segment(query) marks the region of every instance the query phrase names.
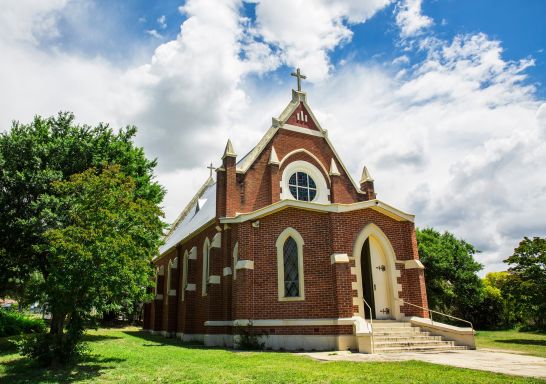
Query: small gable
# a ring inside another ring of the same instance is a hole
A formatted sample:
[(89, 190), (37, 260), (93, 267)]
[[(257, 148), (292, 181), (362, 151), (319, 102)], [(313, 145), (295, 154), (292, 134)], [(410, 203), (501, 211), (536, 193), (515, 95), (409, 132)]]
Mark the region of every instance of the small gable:
[(291, 116), (287, 119), (286, 123), (297, 126), (319, 131), (319, 129), (315, 123), (313, 119), (303, 103), (301, 101), (297, 108), (293, 112)]

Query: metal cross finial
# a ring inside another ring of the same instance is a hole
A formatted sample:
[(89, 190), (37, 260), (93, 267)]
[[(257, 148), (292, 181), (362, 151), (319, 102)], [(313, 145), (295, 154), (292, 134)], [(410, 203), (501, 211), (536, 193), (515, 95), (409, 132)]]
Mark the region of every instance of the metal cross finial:
[(297, 89), (300, 93), (301, 91), (301, 79), (306, 79), (306, 76), (302, 74), (301, 75), (300, 68), (298, 68), (297, 67), (296, 72), (291, 73), (291, 76), (293, 76), (297, 78)]
[(212, 177), (213, 170), (215, 169), (215, 168), (212, 163), (211, 161), (211, 163), (208, 167), (207, 165), (207, 169), (211, 170), (210, 171), (210, 176), (208, 177)]

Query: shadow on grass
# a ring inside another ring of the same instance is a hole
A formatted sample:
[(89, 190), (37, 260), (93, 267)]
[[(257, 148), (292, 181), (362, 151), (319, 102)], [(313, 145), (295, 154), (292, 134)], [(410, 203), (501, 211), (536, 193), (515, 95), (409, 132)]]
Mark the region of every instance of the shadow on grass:
[(142, 345), (148, 347), (176, 346), (181, 347), (192, 349), (215, 349), (213, 348), (206, 347), (202, 344), (197, 342), (183, 342), (179, 339), (175, 338), (168, 338), (161, 335), (153, 335), (145, 331), (124, 331), (124, 333), (130, 336), (136, 337), (154, 343), (148, 343)]
[(82, 359), (79, 363), (58, 369), (49, 369), (43, 368), (37, 365), (29, 359), (25, 358), (20, 358), (2, 363), (4, 366), (4, 374), (2, 378), (2, 382), (15, 384), (20, 383), (49, 382), (47, 383), (72, 383), (97, 378), (106, 370), (115, 368), (116, 364), (125, 361), (125, 359), (115, 358), (103, 358), (93, 355), (88, 355)]
[(84, 334), (83, 339), (84, 342), (97, 342), (106, 340), (110, 340), (121, 339), (122, 337), (115, 336), (101, 335)]
[(530, 345), (546, 347), (546, 340), (542, 340), (524, 339), (499, 339), (494, 341), (496, 341), (496, 342), (509, 344)]

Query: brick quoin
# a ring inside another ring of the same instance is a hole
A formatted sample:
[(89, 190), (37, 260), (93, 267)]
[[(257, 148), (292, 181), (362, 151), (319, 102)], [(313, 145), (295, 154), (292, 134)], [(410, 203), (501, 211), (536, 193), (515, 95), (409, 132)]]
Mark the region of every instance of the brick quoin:
[[(301, 93), (294, 91), (291, 113), (279, 125), (276, 131), (254, 156), (252, 163), (244, 170), (240, 169), (235, 154), (226, 153), (216, 173), (215, 192), (215, 216), (156, 258), (153, 268), (164, 267), (164, 276), (158, 276), (154, 300), (144, 305), (144, 328), (174, 336), (230, 335), (235, 332), (233, 320), (302, 320), (302, 325), (279, 326), (254, 326), (254, 332), (271, 335), (354, 335), (352, 325), (305, 325), (305, 321), (316, 319), (344, 319), (359, 315), (361, 307), (353, 301), (358, 295), (357, 287), (362, 284), (354, 273), (360, 252), (355, 246), (363, 230), (373, 224), (392, 247), (395, 271), (391, 271), (397, 291), (393, 295), (402, 300), (424, 307), (428, 307), (423, 269), (407, 268), (406, 261), (418, 259), (415, 228), (410, 216), (387, 210), (376, 201), (372, 182), (367, 181), (360, 187), (355, 184), (327, 140), (325, 132), (312, 118)], [(317, 167), (330, 190), (329, 207), (343, 207), (329, 210), (312, 203), (299, 207), (280, 200), (282, 175), (285, 168), (294, 161), (304, 161)], [(276, 241), (280, 234), (289, 227), (298, 232), (304, 242), (303, 251), (304, 301), (279, 301)], [(202, 296), (203, 278), (203, 246), (206, 240), (212, 241), (216, 234), (221, 235), (220, 246), (210, 249), (209, 276), (219, 276), (220, 284), (207, 284), (207, 295)], [(402, 316), (428, 317), (426, 311), (393, 301)], [(332, 254), (347, 254), (349, 263), (331, 263)], [(178, 257), (178, 267), (171, 270), (170, 286), (166, 287), (169, 262)], [(233, 257), (233, 248), (238, 244), (238, 260), (247, 268), (237, 269)], [(184, 255), (195, 247), (197, 259), (184, 263)], [(270, 163), (271, 152), (275, 148), (279, 163)], [(183, 273), (187, 273), (188, 287), (195, 286), (195, 291), (183, 286)], [(330, 174), (332, 160), (340, 174)], [(297, 118), (297, 113), (308, 116), (306, 121)], [(247, 220), (245, 216), (257, 211), (256, 216)], [(191, 207), (188, 214), (196, 214), (196, 209)], [(204, 325), (212, 320), (216, 325)]]

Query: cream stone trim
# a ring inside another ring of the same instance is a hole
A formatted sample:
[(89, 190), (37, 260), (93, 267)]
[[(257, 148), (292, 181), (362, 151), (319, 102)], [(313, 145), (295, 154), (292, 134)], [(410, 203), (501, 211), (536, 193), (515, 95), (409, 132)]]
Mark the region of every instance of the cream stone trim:
[(196, 291), (196, 284), (192, 283), (188, 283), (185, 290), (188, 291)]
[(211, 284), (216, 285), (220, 284), (220, 276), (216, 275), (211, 275), (210, 277), (209, 275), (208, 283)]
[(155, 299), (156, 300), (163, 300), (163, 294), (156, 294)]
[(331, 160), (330, 170), (329, 175), (332, 176), (340, 176), (340, 173), (337, 166), (335, 161), (333, 157)]
[(211, 242), (210, 247), (211, 248), (221, 248), (221, 233), (219, 232), (217, 232), (214, 236)]
[(272, 146), (268, 163), (270, 165), (279, 165), (280, 162), (279, 161), (278, 156), (274, 147), (275, 146)]
[(205, 321), (204, 326), (248, 326), (250, 325), (258, 327), (264, 327), (269, 326), (273, 327), (284, 326), (320, 326), (343, 325), (352, 325), (359, 319), (356, 317), (350, 317), (346, 318), (323, 318), (283, 319), (243, 319), (219, 321)]
[(314, 211), (332, 213), (343, 213), (366, 209), (373, 209), (398, 221), (414, 221), (414, 216), (403, 212), (378, 200), (372, 200), (349, 204), (318, 204), (313, 202), (309, 202), (294, 200), (282, 200), (278, 202), (248, 213), (237, 213), (236, 216), (219, 218), (221, 223), (241, 223), (250, 220), (254, 220), (277, 212), (287, 208), (296, 208)]
[[(305, 300), (304, 282), (305, 280), (304, 273), (303, 252), (304, 240), (297, 230), (291, 227), (288, 227), (279, 235), (276, 241), (277, 255), (277, 270), (278, 274), (277, 278), (278, 284), (278, 301), (301, 301)], [(289, 237), (292, 237), (295, 241), (297, 245), (298, 255), (298, 267), (299, 289), (299, 296), (295, 297), (285, 297), (284, 276), (284, 244)]]
[(362, 248), (366, 239), (371, 237), (377, 241), (381, 249), (384, 253), (388, 275), (389, 301), (389, 306), (392, 310), (392, 315), (394, 319), (401, 320), (400, 307), (397, 300), (399, 299), (399, 292), (397, 280), (396, 260), (396, 255), (390, 242), (386, 236), (379, 227), (370, 222), (358, 235), (353, 248), (353, 256), (355, 260), (355, 269), (358, 283), (357, 290), (358, 296), (352, 300), (358, 300), (357, 304), (359, 308), (359, 315), (364, 318), (364, 311), (362, 282), (361, 265), (361, 258)]
[(232, 271), (231, 267), (224, 267), (223, 270), (223, 276), (227, 276), (232, 275)]
[(169, 262), (169, 263), (172, 269), (177, 269), (178, 267), (178, 257), (176, 257)]
[(358, 290), (358, 282), (351, 282), (351, 287), (353, 291), (356, 290)]
[(235, 281), (237, 274), (238, 255), (238, 243), (237, 241), (233, 249), (233, 256), (232, 254), (233, 260), (233, 278)]
[(347, 254), (332, 254), (331, 257), (331, 264), (349, 263), (350, 262), (349, 258)]
[(254, 261), (252, 260), (238, 260), (236, 266), (235, 270), (246, 269), (253, 270), (254, 268)]
[(405, 260), (404, 263), (404, 268), (407, 269), (426, 269), (420, 260), (411, 259), (413, 260)]
[(197, 260), (197, 247), (195, 246), (193, 247), (192, 247), (189, 253), (189, 260)]
[(189, 254), (187, 250), (184, 253), (183, 258), (182, 269), (183, 267), (182, 276), (182, 284), (181, 297), (181, 301), (185, 301), (185, 292), (187, 288), (188, 282), (188, 269), (189, 263), (188, 258), (189, 260)]
[(162, 264), (159, 268), (158, 266), (157, 273), (157, 275), (160, 276), (164, 276), (164, 267)]
[(167, 295), (172, 296), (176, 296), (176, 289), (170, 289), (169, 292), (169, 294)]
[(280, 162), (279, 167), (282, 167), (285, 162), (292, 156), (298, 153), (304, 153), (308, 155), (314, 159), (320, 166), (322, 169), (324, 173), (324, 175), (328, 175), (329, 174), (322, 162), (318, 159), (319, 158), (309, 151), (303, 148), (299, 148), (299, 149), (294, 150), (285, 155), (281, 161)]
[(207, 284), (209, 276), (210, 260), (210, 242), (207, 236), (203, 244), (203, 249), (202, 254), (203, 258), (202, 269), (202, 288), (201, 292), (202, 296), (206, 296), (207, 294)]
[(283, 129), (304, 134), (310, 135), (318, 137), (324, 137), (324, 135), (322, 132), (308, 128), (296, 126), (291, 124), (285, 123), (279, 128)]

